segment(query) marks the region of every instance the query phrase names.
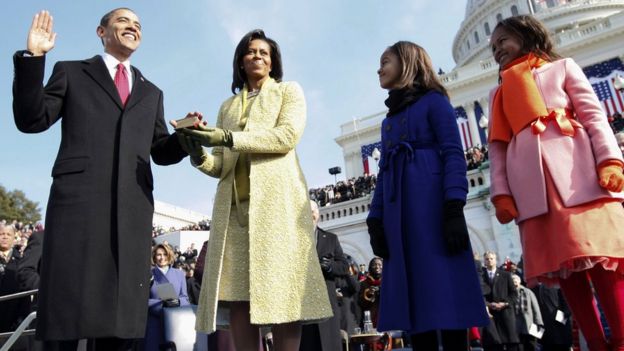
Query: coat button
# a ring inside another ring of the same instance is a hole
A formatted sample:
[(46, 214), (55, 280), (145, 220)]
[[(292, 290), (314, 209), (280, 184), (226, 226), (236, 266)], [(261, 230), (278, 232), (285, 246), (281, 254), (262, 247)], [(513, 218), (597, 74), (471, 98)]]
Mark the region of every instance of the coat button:
[(387, 130), (385, 131), (390, 131), (391, 129), (391, 125), (389, 124), (387, 124), (385, 129)]
[(406, 140), (407, 136), (407, 134), (402, 134), (400, 137), (401, 140)]
[(388, 148), (392, 146), (392, 141), (387, 141), (386, 145), (387, 145)]
[(406, 124), (407, 120), (406, 117), (404, 117), (401, 119), (401, 123), (403, 124)]

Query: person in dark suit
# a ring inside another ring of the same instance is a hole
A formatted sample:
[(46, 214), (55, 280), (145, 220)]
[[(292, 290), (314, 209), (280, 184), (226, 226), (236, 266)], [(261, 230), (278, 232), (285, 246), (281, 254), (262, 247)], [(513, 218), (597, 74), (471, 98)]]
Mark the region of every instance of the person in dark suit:
[[(571, 312), (566, 302), (560, 289), (552, 287), (552, 288), (542, 284), (539, 284), (531, 289), (535, 293), (542, 316), (545, 331), (539, 343), (542, 351), (569, 351), (573, 345), (572, 332)], [(562, 313), (564, 318), (561, 322), (556, 319), (558, 311)]]
[[(74, 349), (78, 339), (93, 338), (96, 350), (125, 350), (132, 346), (132, 340), (141, 338), (145, 331), (149, 285), (149, 255), (153, 210), (153, 182), (150, 158), (158, 165), (176, 164), (187, 155), (175, 135), (169, 135), (164, 119), (162, 91), (146, 79), (136, 67), (130, 65), (130, 57), (142, 41), (142, 29), (137, 15), (128, 8), (117, 8), (104, 15), (96, 32), (104, 47), (104, 53), (85, 60), (57, 62), (46, 86), (42, 86), (46, 55), (55, 45), (52, 16), (46, 11), (35, 14), (28, 36), (27, 49), (14, 54), (13, 110), (16, 127), (24, 133), (41, 133), (61, 119), (61, 143), (52, 171), (53, 178), (45, 220), (46, 233), (43, 245), (37, 326), (37, 337), (68, 350)], [(67, 267), (76, 267), (69, 275)]]
[(349, 267), (348, 263), (344, 256), (340, 243), (337, 236), (318, 227), (319, 213), (318, 205), (314, 201), (310, 201), (312, 212), (312, 216), (315, 228), (316, 247), (330, 302), (334, 316), (323, 322), (314, 324), (307, 324), (302, 327), (302, 336), (300, 344), (300, 351), (328, 351), (341, 350), (340, 317), (340, 312), (336, 290), (336, 277), (347, 277)]
[[(41, 262), (41, 259), (44, 231), (37, 231), (32, 233), (28, 239), (27, 245), (23, 253), (22, 259), (19, 261), (17, 273), (18, 286), (20, 291), (25, 291), (37, 289), (39, 288)], [(36, 301), (36, 294), (33, 303)]]
[(513, 303), (517, 296), (517, 291), (515, 287), (510, 273), (497, 268), (496, 263), (496, 254), (488, 250), (484, 255), (484, 268), (482, 272), (483, 281), (488, 285), (489, 289), (484, 289), (485, 293), (486, 306), (492, 317), (489, 326), (483, 329), (482, 341), (484, 350), (489, 351), (501, 350), (514, 351), (519, 350), (519, 342), (520, 342), (515, 323), (515, 314), (513, 308)]
[[(18, 248), (14, 246), (16, 231), (12, 225), (0, 223), (0, 296), (10, 295), (19, 292), (17, 278), (17, 268), (22, 256)], [(22, 320), (26, 315), (28, 310), (28, 298), (21, 298), (7, 301), (0, 303), (0, 332), (7, 332), (14, 331)]]

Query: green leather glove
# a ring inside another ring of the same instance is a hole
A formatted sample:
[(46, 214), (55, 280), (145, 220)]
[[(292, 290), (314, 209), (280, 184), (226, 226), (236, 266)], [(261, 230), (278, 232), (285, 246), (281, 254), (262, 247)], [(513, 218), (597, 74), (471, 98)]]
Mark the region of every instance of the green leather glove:
[(183, 150), (188, 153), (191, 158), (192, 162), (196, 165), (201, 165), (206, 154), (205, 150), (203, 148), (199, 142), (195, 141), (189, 136), (185, 135), (186, 134), (176, 132), (177, 137), (180, 145)]
[(177, 130), (180, 131), (186, 135), (191, 137), (195, 141), (206, 147), (223, 146), (232, 147), (232, 135), (230, 131), (225, 129), (217, 128), (211, 128), (207, 127), (200, 123), (194, 128), (185, 128)]

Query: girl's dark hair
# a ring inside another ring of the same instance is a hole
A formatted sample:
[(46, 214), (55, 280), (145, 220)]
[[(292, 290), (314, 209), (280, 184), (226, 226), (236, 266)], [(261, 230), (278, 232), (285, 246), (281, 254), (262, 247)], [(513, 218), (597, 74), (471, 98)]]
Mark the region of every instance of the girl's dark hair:
[(244, 70), (242, 62), (244, 57), (247, 53), (251, 41), (256, 40), (262, 40), (269, 44), (272, 67), (269, 76), (278, 82), (282, 81), (283, 73), (281, 54), (278, 44), (273, 39), (266, 37), (264, 31), (260, 29), (256, 29), (249, 32), (241, 39), (236, 48), (233, 61), (233, 81), (231, 87), (232, 94), (235, 94), (242, 89), (247, 80), (247, 76)]
[(401, 74), (399, 78), (399, 85), (403, 88), (415, 88), (421, 90), (434, 90), (439, 92), (448, 97), (448, 93), (446, 89), (439, 80), (437, 74), (434, 70), (431, 60), (424, 48), (414, 43), (407, 41), (400, 41), (386, 49), (398, 56), (401, 67)]
[(527, 53), (532, 52), (543, 59), (551, 62), (562, 58), (554, 49), (553, 41), (548, 30), (542, 22), (532, 16), (526, 15), (520, 15), (507, 18), (498, 23), (494, 30), (500, 27), (505, 29), (512, 35), (518, 38), (522, 44), (522, 52)]

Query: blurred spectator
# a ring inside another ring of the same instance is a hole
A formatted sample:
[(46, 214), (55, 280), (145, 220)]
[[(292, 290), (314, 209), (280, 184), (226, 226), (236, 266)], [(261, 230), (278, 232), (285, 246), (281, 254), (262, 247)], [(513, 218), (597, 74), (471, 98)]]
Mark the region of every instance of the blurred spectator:
[(517, 274), (512, 274), (513, 283), (517, 291), (517, 297), (514, 302), (514, 309), (516, 316), (516, 329), (520, 337), (521, 349), (523, 351), (535, 351), (537, 348), (537, 339), (533, 336), (529, 334), (530, 328), (533, 326), (542, 328), (544, 326), (539, 306), (535, 294), (527, 288), (521, 285), (521, 279)]
[[(361, 311), (357, 302), (359, 290), (359, 282), (357, 277), (358, 273), (358, 269), (356, 263), (351, 263), (349, 269), (349, 274), (346, 276), (336, 278), (336, 294), (338, 298), (338, 304), (340, 311), (340, 329), (347, 331), (350, 335), (354, 333), (354, 328), (359, 327), (359, 321), (361, 318)], [(346, 260), (350, 259), (349, 255), (345, 255)]]
[[(544, 334), (540, 341), (541, 351), (569, 351), (572, 346), (572, 332), (571, 313), (560, 289), (548, 287), (542, 284), (538, 284), (533, 290), (536, 296), (541, 312), (545, 330)], [(558, 321), (557, 317), (558, 313), (561, 317)]]
[[(16, 226), (9, 224), (0, 224), (0, 296), (8, 295), (19, 292), (17, 276), (18, 264), (22, 257), (20, 251), (14, 247), (17, 234)], [(21, 298), (0, 303), (0, 332), (7, 332), (15, 330), (21, 321), (28, 312), (28, 298)]]
[(336, 278), (341, 277), (346, 277), (348, 274), (348, 263), (344, 256), (338, 237), (334, 234), (323, 230), (317, 227), (319, 216), (318, 206), (315, 201), (310, 201), (313, 221), (315, 228), (316, 248), (328, 295), (333, 314), (333, 316), (327, 320), (320, 323), (308, 324), (303, 325), (302, 330), (302, 334), (299, 351), (332, 351), (341, 349), (340, 320), (340, 310), (338, 304), (338, 298), (336, 294)]
[(609, 119), (609, 123), (614, 133), (616, 133), (621, 132), (624, 128), (624, 119), (620, 113), (616, 111)]
[[(164, 336), (162, 328), (163, 323), (162, 318), (163, 307), (170, 308), (189, 305), (185, 275), (183, 271), (171, 267), (174, 260), (173, 252), (168, 245), (158, 244), (152, 249), (152, 263), (154, 266), (151, 270), (152, 276), (149, 299), (149, 308), (145, 341), (145, 351), (159, 350), (160, 344), (164, 343)], [(177, 299), (160, 300), (157, 287), (162, 284), (171, 284), (177, 295)]]
[(519, 350), (519, 339), (515, 323), (515, 315), (513, 307), (513, 303), (517, 297), (517, 292), (514, 286), (510, 273), (501, 269), (497, 269), (497, 261), (495, 252), (487, 251), (484, 255), (484, 267), (482, 275), (484, 281), (488, 285), (489, 289), (484, 289), (487, 309), (492, 316), (490, 326), (483, 329), (482, 342), (485, 351), (494, 350), (503, 350), (503, 346), (508, 351), (514, 351)]
[(358, 280), (361, 282), (367, 279), (368, 273), (365, 264), (360, 264), (359, 267), (358, 276)]
[(467, 169), (470, 170), (477, 169), (484, 162), (488, 160), (488, 149), (486, 144), (482, 146), (477, 146), (469, 148), (465, 151), (465, 156), (467, 164)]
[(328, 185), (324, 187), (309, 190), (310, 199), (314, 200), (317, 204), (321, 207), (366, 196), (370, 194), (374, 189), (376, 184), (376, 176), (365, 174), (363, 176), (351, 178), (347, 180), (338, 182), (334, 185)]
[(197, 257), (198, 253), (197, 249), (195, 247), (195, 243), (191, 243), (191, 244), (182, 255), (183, 256), (185, 257), (185, 262), (189, 263), (191, 261), (195, 261), (196, 257)]
[(619, 147), (623, 155), (624, 155), (624, 132), (618, 132), (615, 136)]
[[(377, 326), (378, 308), (379, 304), (380, 288), (382, 276), (383, 262), (381, 258), (375, 257), (369, 262), (369, 272), (367, 275), (365, 280), (360, 283), (359, 305), (360, 305), (362, 311), (362, 315), (364, 315), (364, 311), (370, 311), (372, 323), (375, 328)], [(363, 324), (361, 320), (359, 324)]]

